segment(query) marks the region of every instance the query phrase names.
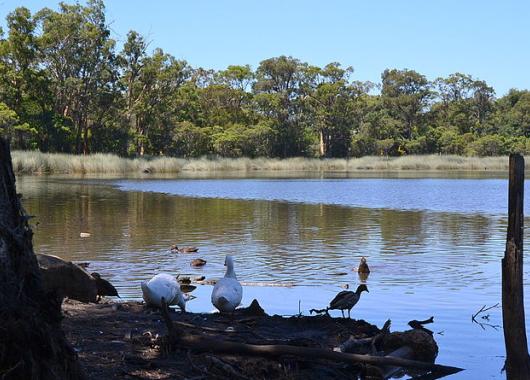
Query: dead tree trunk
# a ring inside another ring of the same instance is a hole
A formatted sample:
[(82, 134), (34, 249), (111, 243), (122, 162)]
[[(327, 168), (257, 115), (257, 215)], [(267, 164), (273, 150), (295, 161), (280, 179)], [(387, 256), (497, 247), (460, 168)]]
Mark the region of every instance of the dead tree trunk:
[(505, 256), (502, 260), (502, 293), (503, 321), (506, 351), (506, 372), (508, 380), (525, 380), (530, 379), (530, 360), (528, 352), (525, 322), (523, 285), (523, 217), (524, 181), (524, 158), (518, 154), (510, 155), (509, 176), (508, 225)]
[(15, 187), (15, 181), (8, 142), (0, 137), (0, 322), (0, 379), (75, 379), (82, 378), (76, 355), (66, 341), (60, 325), (60, 306), (48, 301), (44, 295), (38, 266), (32, 245), (32, 232), (27, 221), (28, 217), (24, 211)]

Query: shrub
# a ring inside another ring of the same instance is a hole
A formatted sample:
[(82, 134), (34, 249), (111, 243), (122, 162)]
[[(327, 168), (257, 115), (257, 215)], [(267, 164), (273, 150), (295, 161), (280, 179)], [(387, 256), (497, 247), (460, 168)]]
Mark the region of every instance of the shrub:
[(498, 135), (488, 135), (480, 138), (476, 140), (472, 143), (468, 145), (468, 153), (472, 153), (473, 155), (484, 156), (497, 156), (506, 154), (507, 152), (504, 139)]

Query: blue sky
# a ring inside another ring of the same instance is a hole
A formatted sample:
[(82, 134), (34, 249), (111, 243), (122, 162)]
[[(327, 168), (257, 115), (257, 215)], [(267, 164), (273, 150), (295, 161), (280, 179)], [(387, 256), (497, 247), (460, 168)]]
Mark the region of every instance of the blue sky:
[[(530, 1), (496, 0), (376, 0), (372, 1), (252, 0), (203, 0), (187, 1), (153, 0), (106, 0), (107, 16), (116, 40), (123, 41), (129, 29), (133, 29), (145, 35), (151, 43), (150, 47), (160, 47), (178, 58), (186, 60), (195, 67), (221, 69), (230, 64), (249, 64), (255, 68), (261, 60), (280, 55), (289, 55), (319, 66), (335, 61), (355, 68), (354, 79), (379, 82), (381, 72), (386, 68), (407, 68), (416, 70), (432, 79), (459, 71), (484, 80), (495, 88), (498, 96), (502, 96), (511, 88), (530, 89)], [(17, 6), (25, 6), (34, 11), (46, 6), (56, 10), (58, 2), (54, 0), (0, 0), (0, 14), (3, 20), (6, 14)]]

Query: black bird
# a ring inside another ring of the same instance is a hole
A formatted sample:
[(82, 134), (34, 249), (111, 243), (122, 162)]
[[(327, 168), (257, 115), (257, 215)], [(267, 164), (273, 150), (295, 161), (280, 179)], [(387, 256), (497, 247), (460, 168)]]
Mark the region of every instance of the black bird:
[(344, 310), (348, 310), (348, 316), (350, 319), (350, 310), (356, 305), (360, 298), (361, 292), (365, 291), (369, 292), (367, 286), (364, 284), (360, 284), (355, 292), (349, 291), (343, 291), (339, 292), (335, 298), (330, 302), (330, 306), (326, 310), (341, 310), (342, 315), (344, 318)]
[(95, 272), (94, 272), (90, 274), (94, 278), (96, 282), (98, 301), (100, 300), (102, 296), (115, 296), (119, 297), (119, 295), (115, 287), (108, 281), (102, 278), (101, 277), (99, 273)]

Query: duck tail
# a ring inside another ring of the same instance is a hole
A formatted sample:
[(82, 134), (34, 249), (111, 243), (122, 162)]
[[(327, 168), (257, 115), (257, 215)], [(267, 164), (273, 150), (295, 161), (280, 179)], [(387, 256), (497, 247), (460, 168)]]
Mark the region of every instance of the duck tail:
[(229, 303), (228, 299), (223, 296), (220, 296), (218, 300), (220, 304), (225, 305), (223, 304), (227, 304)]

